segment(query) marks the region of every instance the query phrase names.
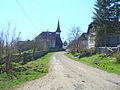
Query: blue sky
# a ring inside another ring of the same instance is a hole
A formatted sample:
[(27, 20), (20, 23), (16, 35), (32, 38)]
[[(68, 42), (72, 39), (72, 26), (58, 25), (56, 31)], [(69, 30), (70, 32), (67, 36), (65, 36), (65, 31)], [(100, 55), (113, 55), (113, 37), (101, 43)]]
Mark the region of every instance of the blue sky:
[(95, 0), (18, 0), (18, 1), (23, 8), (25, 12), (30, 19), (29, 21), (28, 19), (25, 15), (16, 1), (17, 0), (0, 0), (0, 30), (2, 30), (4, 28), (5, 31), (5, 28), (10, 21), (11, 27), (11, 29), (15, 27), (16, 27), (16, 33), (21, 32), (21, 38), (24, 40), (28, 39), (32, 39), (43, 31), (47, 31), (48, 30), (53, 32), (56, 30), (57, 26), (58, 18), (59, 20), (62, 33), (61, 34), (61, 38), (64, 40), (68, 38), (69, 29), (74, 26), (78, 26), (80, 27), (82, 32), (86, 32), (88, 27), (89, 23), (92, 22), (92, 18), (94, 9), (93, 9), (95, 2)]

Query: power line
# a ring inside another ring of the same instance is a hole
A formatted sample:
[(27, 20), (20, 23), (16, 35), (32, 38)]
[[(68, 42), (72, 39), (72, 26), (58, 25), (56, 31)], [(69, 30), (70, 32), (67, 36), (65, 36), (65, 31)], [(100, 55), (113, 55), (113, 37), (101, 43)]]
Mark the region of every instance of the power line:
[(22, 6), (18, 1), (19, 0), (16, 0), (16, 2), (26, 17), (32, 25), (34, 28), (35, 29), (38, 31), (38, 29), (32, 21), (31, 19), (27, 14)]
[(37, 5), (39, 9), (36, 10), (39, 10), (41, 14), (41, 18), (42, 18), (44, 23), (47, 25), (44, 15), (42, 8), (39, 6), (41, 6), (39, 0), (36, 0)]

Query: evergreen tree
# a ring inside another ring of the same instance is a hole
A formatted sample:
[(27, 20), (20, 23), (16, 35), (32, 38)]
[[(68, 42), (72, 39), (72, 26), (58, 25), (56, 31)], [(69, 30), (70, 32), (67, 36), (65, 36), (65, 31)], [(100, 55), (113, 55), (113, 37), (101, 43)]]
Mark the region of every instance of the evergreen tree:
[(120, 20), (120, 0), (108, 0), (109, 2), (109, 10), (110, 20), (113, 21), (119, 22)]
[(108, 25), (110, 20), (111, 15), (110, 14), (110, 7), (109, 9), (110, 5), (110, 0), (97, 0), (96, 4), (95, 5), (95, 9), (94, 7), (95, 10), (93, 19), (95, 23), (95, 26), (97, 26), (97, 28), (102, 29), (100, 31), (105, 29)]
[(107, 27), (105, 28), (109, 29), (108, 34), (109, 32), (110, 31), (111, 33), (110, 29), (114, 30), (114, 27), (111, 27), (109, 26), (113, 26), (113, 23), (115, 27), (116, 22), (117, 23), (119, 23), (120, 19), (120, 0), (97, 0), (95, 6), (94, 10), (95, 8), (95, 10), (93, 19), (96, 25), (97, 27), (98, 25), (98, 27), (103, 29), (103, 27)]
[(117, 26), (115, 26), (119, 23), (120, 15), (120, 11), (119, 13), (120, 7), (120, 0), (97, 0), (95, 6), (94, 10), (95, 9), (93, 20), (94, 20), (94, 25), (97, 36), (96, 38), (97, 38), (96, 42), (97, 41), (96, 45), (105, 46), (106, 46), (106, 35), (110, 33), (114, 33)]

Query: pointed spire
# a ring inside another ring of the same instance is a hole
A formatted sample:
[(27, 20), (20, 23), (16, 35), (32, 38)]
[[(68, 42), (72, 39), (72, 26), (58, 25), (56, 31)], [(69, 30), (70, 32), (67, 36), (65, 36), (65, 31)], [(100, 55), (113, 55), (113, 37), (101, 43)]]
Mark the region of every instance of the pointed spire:
[(59, 19), (58, 18), (58, 23), (56, 32), (61, 32), (59, 23)]

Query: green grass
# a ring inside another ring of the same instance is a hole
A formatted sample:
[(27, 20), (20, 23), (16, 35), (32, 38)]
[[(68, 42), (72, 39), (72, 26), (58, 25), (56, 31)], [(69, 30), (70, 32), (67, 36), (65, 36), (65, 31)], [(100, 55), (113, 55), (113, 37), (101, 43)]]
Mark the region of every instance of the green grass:
[(49, 68), (48, 64), (50, 56), (54, 53), (48, 53), (47, 55), (43, 56), (43, 57), (38, 59), (34, 61), (28, 62), (27, 64), (23, 65), (22, 65), (18, 63), (13, 63), (14, 66), (17, 71), (12, 72), (10, 75), (11, 75), (13, 79), (11, 79), (7, 78), (7, 77), (6, 73), (4, 73), (0, 74), (0, 90), (8, 89), (12, 87), (12, 88), (15, 87), (15, 86), (26, 82), (32, 80), (39, 78), (45, 75), (48, 71), (48, 66)]
[(117, 63), (115, 58), (111, 57), (112, 58), (101, 56), (103, 55), (99, 55), (99, 54), (87, 57), (82, 58), (78, 59), (80, 58), (75, 58), (72, 54), (68, 53), (70, 54), (66, 53), (65, 55), (70, 58), (77, 61), (82, 62), (88, 65), (101, 69), (111, 73), (114, 73), (120, 75), (120, 64)]

